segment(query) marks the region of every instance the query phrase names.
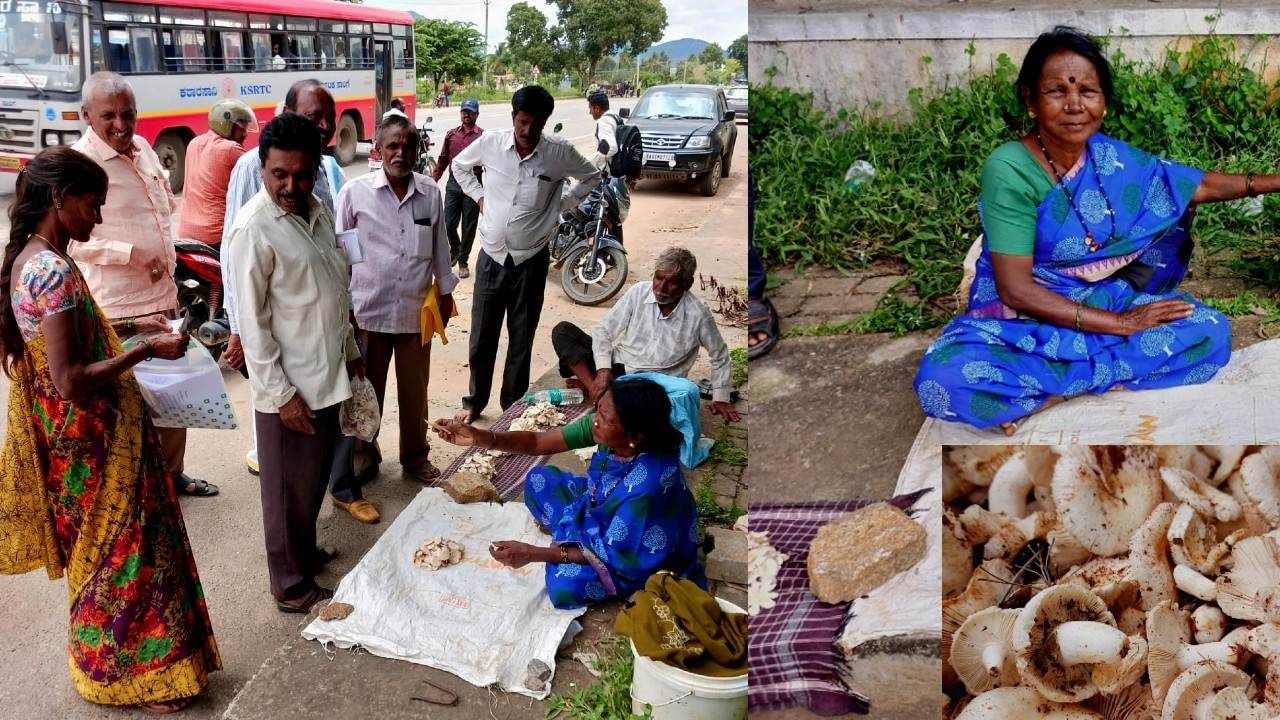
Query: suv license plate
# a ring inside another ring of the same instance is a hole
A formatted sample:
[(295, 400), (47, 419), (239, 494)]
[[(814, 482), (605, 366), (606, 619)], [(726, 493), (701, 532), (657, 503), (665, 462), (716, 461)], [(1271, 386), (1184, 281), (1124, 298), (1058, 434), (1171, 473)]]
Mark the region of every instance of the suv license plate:
[(650, 162), (659, 162), (672, 163), (675, 159), (674, 153), (644, 153), (644, 161), (646, 164)]

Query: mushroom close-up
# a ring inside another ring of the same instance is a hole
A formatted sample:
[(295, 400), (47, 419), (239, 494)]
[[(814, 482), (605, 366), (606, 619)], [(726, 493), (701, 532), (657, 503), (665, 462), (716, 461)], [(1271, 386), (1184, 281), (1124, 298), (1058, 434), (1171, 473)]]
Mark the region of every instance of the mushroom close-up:
[(1103, 720), (1280, 720), (1280, 449), (1243, 446), (1071, 446), (1059, 447), (946, 447), (943, 462), (950, 479), (944, 525), (943, 676), (946, 720), (980, 720), (1006, 718), (1099, 718)]

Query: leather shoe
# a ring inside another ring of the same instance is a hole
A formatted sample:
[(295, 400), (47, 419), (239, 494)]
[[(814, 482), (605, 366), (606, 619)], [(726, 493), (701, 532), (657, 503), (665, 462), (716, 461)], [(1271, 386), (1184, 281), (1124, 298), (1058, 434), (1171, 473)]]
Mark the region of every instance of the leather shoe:
[(379, 522), (381, 517), (380, 513), (374, 504), (363, 498), (355, 500), (349, 503), (334, 497), (332, 499), (335, 506), (346, 511), (359, 521), (368, 524), (375, 524)]

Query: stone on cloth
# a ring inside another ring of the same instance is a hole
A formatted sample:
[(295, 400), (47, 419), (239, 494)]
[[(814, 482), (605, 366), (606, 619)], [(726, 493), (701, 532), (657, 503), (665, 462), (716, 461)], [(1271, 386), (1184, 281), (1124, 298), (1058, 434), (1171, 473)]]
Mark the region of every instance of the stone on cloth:
[(807, 564), (812, 592), (819, 600), (829, 603), (848, 602), (867, 594), (894, 576), (911, 568), (924, 557), (927, 543), (927, 534), (924, 528), (901, 510), (886, 503), (877, 503), (845, 515), (823, 526), (811, 544)]

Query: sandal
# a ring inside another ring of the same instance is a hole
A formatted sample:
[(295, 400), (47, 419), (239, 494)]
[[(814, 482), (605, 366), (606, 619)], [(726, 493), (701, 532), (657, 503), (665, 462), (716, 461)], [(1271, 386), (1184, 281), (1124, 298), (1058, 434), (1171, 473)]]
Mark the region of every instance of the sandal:
[(433, 483), (442, 477), (442, 471), (429, 461), (424, 464), (414, 468), (403, 468), (404, 475), (427, 484)]
[(276, 605), (278, 610), (285, 613), (306, 614), (310, 612), (315, 604), (333, 597), (335, 591), (317, 585), (303, 597), (295, 601), (289, 601), (277, 600)]
[(197, 497), (209, 497), (219, 495), (219, 487), (202, 479), (194, 479), (183, 473), (177, 477), (178, 489), (180, 494)]
[(765, 339), (754, 345), (748, 344), (748, 358), (753, 360), (763, 356), (773, 349), (779, 338), (780, 333), (778, 316), (775, 308), (767, 298), (749, 301), (749, 312), (748, 331), (749, 337), (764, 334)]

